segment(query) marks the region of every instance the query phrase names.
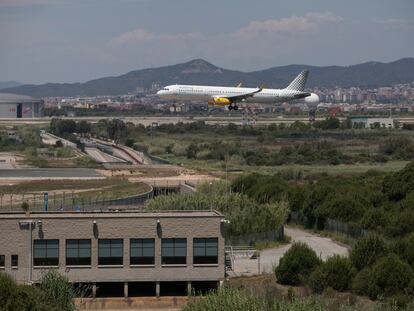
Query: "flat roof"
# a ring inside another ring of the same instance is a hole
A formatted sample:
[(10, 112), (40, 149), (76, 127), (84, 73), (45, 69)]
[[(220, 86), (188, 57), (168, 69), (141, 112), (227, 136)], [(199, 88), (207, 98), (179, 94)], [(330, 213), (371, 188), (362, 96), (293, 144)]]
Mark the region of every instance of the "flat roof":
[(0, 91), (0, 104), (17, 103), (24, 103), (39, 102), (43, 100), (36, 98), (35, 98), (28, 96), (16, 94), (6, 93), (1, 93)]
[(215, 210), (199, 210), (177, 211), (140, 211), (122, 210), (120, 211), (70, 211), (32, 212), (28, 215), (24, 212), (0, 212), (0, 219), (19, 219), (24, 220), (44, 218), (42, 219), (55, 219), (80, 218), (84, 219), (103, 218), (185, 218), (204, 217), (209, 218), (213, 217), (224, 218), (224, 215)]

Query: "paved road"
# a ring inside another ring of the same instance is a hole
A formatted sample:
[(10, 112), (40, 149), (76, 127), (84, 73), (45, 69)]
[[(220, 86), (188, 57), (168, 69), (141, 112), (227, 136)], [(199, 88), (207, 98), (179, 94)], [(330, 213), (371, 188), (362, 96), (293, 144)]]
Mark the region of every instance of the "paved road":
[(95, 170), (86, 168), (26, 168), (22, 169), (0, 169), (0, 179), (25, 179), (29, 180), (44, 179), (99, 179), (104, 177)]
[[(292, 241), (299, 241), (307, 244), (324, 260), (328, 257), (336, 254), (344, 256), (348, 256), (348, 249), (345, 247), (340, 245), (329, 238), (319, 236), (297, 228), (285, 227), (285, 234), (291, 237)], [(291, 246), (290, 244), (281, 247), (264, 250), (260, 252), (260, 272), (271, 273), (278, 264), (280, 259)], [(246, 258), (236, 258), (234, 265), (234, 275), (246, 275), (257, 274), (259, 269), (259, 261)]]

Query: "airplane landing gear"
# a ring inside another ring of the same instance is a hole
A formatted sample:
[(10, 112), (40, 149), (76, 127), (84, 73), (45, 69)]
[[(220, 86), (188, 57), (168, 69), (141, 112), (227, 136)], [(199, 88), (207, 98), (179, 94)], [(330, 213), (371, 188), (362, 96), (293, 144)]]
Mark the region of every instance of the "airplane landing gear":
[(231, 104), (231, 105), (228, 106), (228, 110), (230, 111), (234, 109), (236, 111), (240, 108), (236, 105)]

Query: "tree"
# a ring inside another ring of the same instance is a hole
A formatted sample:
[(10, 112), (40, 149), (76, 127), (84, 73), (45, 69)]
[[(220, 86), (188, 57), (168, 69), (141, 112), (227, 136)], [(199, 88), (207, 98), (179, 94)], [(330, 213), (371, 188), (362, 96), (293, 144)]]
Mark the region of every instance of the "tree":
[(280, 260), (279, 264), (275, 270), (275, 274), (278, 282), (279, 283), (287, 285), (298, 285), (302, 284), (306, 282), (307, 278), (310, 274), (316, 267), (320, 265), (321, 261), (316, 254), (310, 247), (303, 243), (299, 242), (295, 242), (291, 247), (284, 255)]
[(83, 121), (79, 121), (76, 125), (76, 132), (83, 134), (91, 132), (91, 124), (85, 120), (81, 120)]
[(377, 235), (370, 235), (357, 241), (354, 247), (351, 252), (350, 257), (351, 261), (358, 270), (362, 270), (362, 269), (373, 265), (377, 260), (379, 258), (386, 254), (387, 248), (383, 239)]
[(319, 266), (312, 272), (309, 278), (309, 285), (312, 289), (314, 291), (321, 294), (323, 290), (329, 287), (339, 291), (343, 291), (347, 290), (351, 287), (351, 283), (356, 273), (356, 271), (351, 262), (348, 258), (336, 255), (329, 258)]
[(390, 296), (402, 293), (408, 288), (413, 278), (413, 272), (410, 266), (399, 258), (394, 254), (390, 254), (378, 260), (378, 261), (372, 268), (369, 278), (368, 294), (373, 299), (377, 299), (381, 295)]

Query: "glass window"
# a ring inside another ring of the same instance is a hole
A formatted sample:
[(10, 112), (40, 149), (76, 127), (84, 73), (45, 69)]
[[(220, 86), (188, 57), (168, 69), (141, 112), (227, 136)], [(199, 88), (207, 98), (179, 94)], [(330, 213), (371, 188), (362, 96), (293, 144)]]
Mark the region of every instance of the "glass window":
[(130, 239), (130, 263), (131, 265), (135, 264), (140, 265), (153, 265), (155, 261), (154, 262), (155, 250), (155, 239)]
[(163, 238), (162, 241), (162, 264), (186, 264), (186, 238)]
[(66, 242), (66, 265), (91, 265), (91, 240), (87, 239), (67, 239)]
[(218, 238), (193, 238), (193, 264), (218, 264)]
[(0, 255), (0, 267), (3, 268), (5, 267), (5, 255)]
[(57, 266), (59, 263), (59, 240), (55, 239), (51, 240), (34, 240), (34, 247), (33, 262), (34, 266)]
[(12, 267), (18, 267), (18, 255), (14, 255), (16, 254), (12, 255), (11, 256), (11, 263)]
[(123, 265), (123, 239), (100, 239), (98, 242), (98, 265)]

